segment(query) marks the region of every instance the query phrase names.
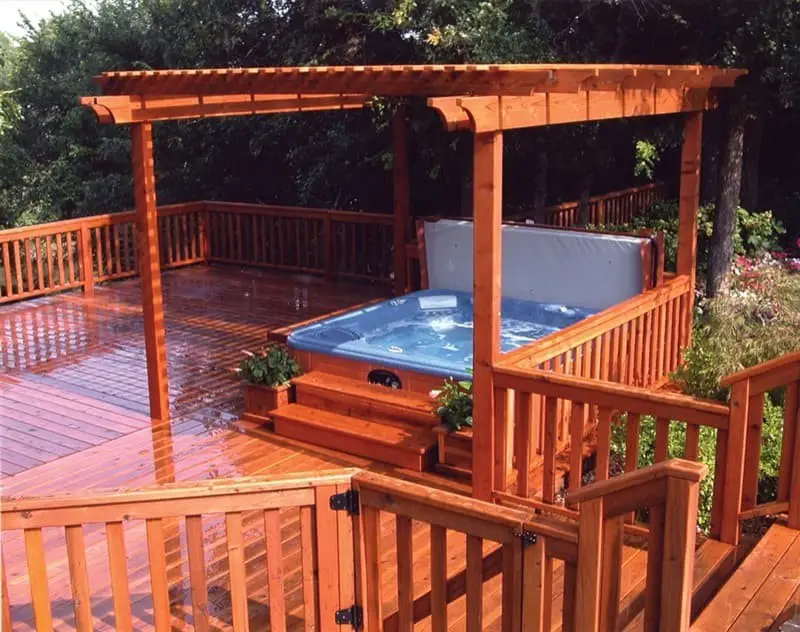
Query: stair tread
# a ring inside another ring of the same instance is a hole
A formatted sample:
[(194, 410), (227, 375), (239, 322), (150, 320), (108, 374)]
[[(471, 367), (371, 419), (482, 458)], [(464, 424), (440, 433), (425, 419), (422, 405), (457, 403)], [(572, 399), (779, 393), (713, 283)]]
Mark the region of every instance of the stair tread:
[(351, 417), (298, 404), (290, 404), (270, 413), (276, 421), (287, 421), (316, 427), (328, 431), (335, 431), (341, 434), (348, 435), (360, 441), (372, 442), (395, 446), (422, 454), (436, 444), (436, 438), (427, 428), (391, 421), (377, 421)]
[(436, 403), (429, 395), (415, 392), (389, 388), (327, 373), (320, 371), (313, 371), (292, 380), (297, 388), (310, 387), (316, 390), (322, 390), (332, 392), (342, 396), (366, 399), (378, 403), (412, 411), (425, 415), (433, 416), (436, 408)]
[(765, 629), (779, 617), (785, 605), (800, 585), (800, 532), (774, 523), (704, 609), (692, 626), (691, 630), (735, 630)]

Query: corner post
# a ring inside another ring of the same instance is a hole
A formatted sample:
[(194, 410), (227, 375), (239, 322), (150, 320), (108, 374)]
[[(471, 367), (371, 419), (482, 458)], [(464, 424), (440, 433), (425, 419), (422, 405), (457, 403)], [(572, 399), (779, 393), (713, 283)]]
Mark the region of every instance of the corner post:
[(697, 216), (699, 204), (699, 197), (703, 112), (692, 112), (685, 115), (680, 167), (678, 236), (676, 269), (677, 275), (688, 275), (690, 279), (690, 291), (686, 313), (685, 333), (685, 343), (687, 347), (691, 340), (691, 329), (693, 309), (693, 301), (696, 278), (697, 248)]
[(490, 502), (495, 486), (494, 457), (495, 451), (493, 367), (499, 358), (502, 255), (502, 168), (503, 134), (500, 130), (480, 131), (474, 134), (473, 177), (473, 299), (474, 303), (473, 356), (473, 414), (474, 418), (472, 474), (473, 497)]
[(408, 112), (405, 104), (401, 104), (396, 111), (392, 120), (393, 156), (393, 202), (394, 292), (396, 296), (405, 293), (407, 286), (406, 240), (408, 235), (410, 202), (408, 162)]
[(165, 333), (159, 252), (159, 241), (155, 186), (152, 132), (152, 122), (135, 123), (131, 127), (131, 149), (137, 232), (137, 243), (141, 284), (150, 414), (152, 420), (169, 421), (169, 409)]

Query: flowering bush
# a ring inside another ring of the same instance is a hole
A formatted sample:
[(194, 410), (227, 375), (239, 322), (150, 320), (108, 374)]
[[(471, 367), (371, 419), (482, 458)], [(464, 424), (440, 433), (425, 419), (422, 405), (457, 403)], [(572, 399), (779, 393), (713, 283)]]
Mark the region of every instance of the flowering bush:
[(684, 352), (682, 365), (674, 376), (685, 392), (698, 396), (725, 399), (728, 393), (719, 387), (719, 381), (722, 376), (763, 362), (800, 348), (800, 259), (792, 258), (782, 253), (768, 253), (758, 258), (737, 257), (718, 297), (699, 303), (701, 316), (695, 329), (692, 346)]

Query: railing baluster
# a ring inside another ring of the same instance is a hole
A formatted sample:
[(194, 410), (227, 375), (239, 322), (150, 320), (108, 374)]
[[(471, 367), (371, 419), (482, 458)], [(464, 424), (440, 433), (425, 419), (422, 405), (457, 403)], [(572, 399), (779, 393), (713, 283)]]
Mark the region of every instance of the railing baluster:
[[(170, 609), (166, 563), (165, 540), (163, 523), (160, 518), (146, 519), (146, 534), (154, 621), (157, 632), (167, 632), (171, 629), (170, 620)], [(238, 620), (234, 613), (234, 627)]]
[(399, 632), (413, 632), (414, 623), (413, 604), (413, 557), (412, 524), (411, 519), (405, 516), (397, 515), (396, 520), (397, 582)]
[(554, 397), (546, 397), (544, 403), (544, 460), (542, 478), (542, 497), (545, 503), (553, 503), (555, 498), (557, 435), (558, 411), (558, 399)]
[(65, 529), (67, 554), (75, 620), (78, 632), (89, 632), (93, 629), (91, 609), (91, 602), (85, 550), (85, 545), (82, 525), (67, 525)]
[(46, 563), (41, 528), (24, 529), (25, 550), (34, 618), (37, 632), (51, 632), (53, 628), (49, 594)]
[(666, 460), (668, 456), (668, 448), (670, 425), (670, 421), (668, 418), (658, 417), (656, 420), (655, 445), (654, 452), (654, 461), (657, 462)]
[(761, 449), (761, 434), (763, 415), (764, 393), (750, 395), (748, 410), (744, 479), (743, 488), (742, 509), (746, 510), (755, 506), (757, 496)]
[(7, 585), (5, 565), (5, 556), (0, 550), (0, 573), (2, 577), (2, 587), (1, 585), (2, 594), (0, 597), (2, 600), (2, 617), (0, 620), (3, 630), (12, 630), (12, 623), (10, 609), (10, 602)]
[(583, 446), (583, 442), (586, 414), (586, 407), (584, 403), (580, 402), (574, 402), (572, 408), (570, 422), (570, 454), (569, 461), (570, 465), (569, 474), (569, 491), (576, 490), (581, 486), (582, 478)]
[(610, 444), (612, 417), (612, 409), (604, 406), (600, 406), (598, 412), (597, 441), (595, 480), (601, 481), (607, 479), (609, 474), (610, 452)]
[(68, 282), (72, 282), (66, 280), (64, 274), (64, 253), (62, 243), (62, 233), (56, 233), (55, 237), (58, 277), (58, 285), (64, 285)]
[(31, 292), (35, 291), (35, 282), (33, 268), (33, 257), (32, 252), (33, 248), (32, 245), (35, 239), (27, 239), (24, 241), (25, 249), (25, 255), (26, 275), (27, 273), (26, 281), (27, 291)]
[(52, 288), (56, 286), (54, 279), (54, 272), (52, 248), (53, 244), (52, 240), (52, 236), (48, 234), (45, 237), (45, 246), (47, 269), (46, 283), (44, 285), (45, 288)]
[(303, 599), (304, 609), (304, 626), (305, 632), (313, 632), (318, 629), (317, 612), (317, 574), (315, 544), (315, 528), (313, 511), (311, 507), (300, 507), (300, 531), (301, 565)]
[(466, 628), (467, 632), (483, 632), (483, 592), (482, 555), (483, 543), (482, 538), (468, 534), (466, 540), (466, 601), (467, 615)]
[(2, 257), (4, 273), (5, 287), (5, 296), (10, 297), (14, 295), (13, 287), (12, 274), (9, 252), (9, 245), (7, 241), (2, 244)]
[(683, 458), (687, 460), (697, 461), (699, 452), (699, 440), (700, 428), (697, 424), (686, 423), (686, 438)]
[(430, 528), (431, 548), (430, 564), (431, 568), (431, 624), (432, 632), (447, 632), (447, 603), (446, 592), (447, 570), (447, 530), (443, 527), (432, 524)]
[(186, 545), (188, 558), (190, 586), (194, 629), (198, 632), (206, 632), (210, 629), (208, 613), (208, 600), (205, 555), (204, 551), (202, 517), (198, 515), (192, 515), (185, 518)]
[[(515, 454), (517, 469), (517, 494), (524, 497), (530, 496), (529, 479), (531, 461), (532, 411), (532, 398), (530, 392), (520, 391), (515, 391), (515, 398), (514, 432), (515, 436), (514, 444), (516, 448)], [(505, 389), (495, 389), (505, 394)], [(501, 423), (505, 420), (500, 419)]]
[[(793, 455), (796, 445), (800, 446), (800, 440), (798, 436), (798, 425), (800, 425), (800, 381), (796, 381), (786, 385), (783, 421), (783, 436), (782, 440), (777, 498), (778, 501), (788, 501), (793, 470), (800, 470), (800, 462)], [(798, 490), (798, 498), (800, 498), (800, 490)]]
[(280, 509), (264, 510), (264, 522), (268, 592), (270, 627), (271, 632), (286, 632), (286, 609), (283, 564)]
[[(381, 554), (380, 527), (380, 511), (372, 507), (363, 507), (363, 543), (365, 563), (365, 572), (366, 602), (369, 606), (367, 610), (366, 620), (367, 628), (370, 632), (381, 630), (383, 625), (382, 602)], [(321, 606), (320, 611), (324, 612)]]
[(245, 568), (244, 544), (242, 534), (242, 512), (227, 512), (225, 516), (230, 588), (230, 594), (233, 628), (237, 631), (247, 632), (249, 628), (248, 603)]

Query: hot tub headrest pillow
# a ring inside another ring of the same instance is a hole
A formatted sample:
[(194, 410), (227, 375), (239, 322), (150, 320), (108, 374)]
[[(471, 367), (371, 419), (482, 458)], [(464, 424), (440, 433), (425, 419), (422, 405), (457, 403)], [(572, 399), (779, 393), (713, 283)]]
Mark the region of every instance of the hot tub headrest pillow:
[[(642, 286), (642, 238), (539, 228), (532, 226), (513, 226), (503, 225), (502, 296), (600, 310), (640, 293)], [(473, 234), (471, 221), (441, 220), (424, 224), (424, 235), (429, 288), (471, 292), (473, 288)]]

